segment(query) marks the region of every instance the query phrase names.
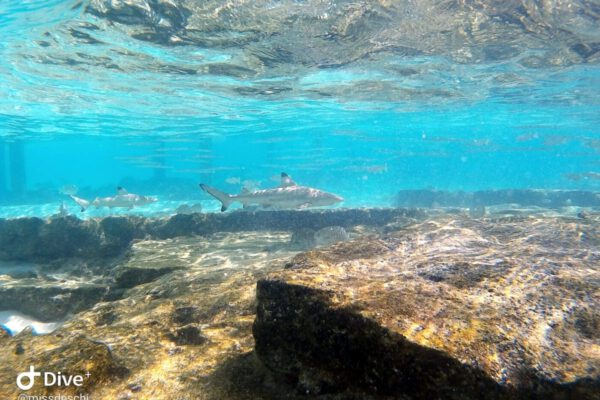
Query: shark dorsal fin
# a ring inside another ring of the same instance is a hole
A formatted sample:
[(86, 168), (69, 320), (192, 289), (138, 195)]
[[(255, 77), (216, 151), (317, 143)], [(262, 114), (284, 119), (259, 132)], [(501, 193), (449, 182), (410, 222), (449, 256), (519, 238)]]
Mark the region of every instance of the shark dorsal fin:
[(283, 172), (281, 174), (281, 182), (280, 187), (286, 187), (293, 186), (297, 186), (297, 185), (291, 178), (287, 173)]
[(120, 195), (124, 195), (128, 194), (127, 190), (120, 186), (118, 187), (117, 188), (117, 194)]
[(240, 192), (241, 195), (244, 195), (250, 193), (250, 191), (247, 187), (243, 187)]

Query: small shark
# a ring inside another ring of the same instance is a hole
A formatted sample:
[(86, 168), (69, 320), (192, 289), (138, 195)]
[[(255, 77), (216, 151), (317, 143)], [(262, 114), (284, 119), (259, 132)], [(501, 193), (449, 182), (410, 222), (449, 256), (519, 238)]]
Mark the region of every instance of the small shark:
[(88, 207), (93, 206), (97, 208), (104, 207), (115, 208), (115, 207), (131, 209), (136, 206), (140, 206), (153, 203), (159, 200), (155, 197), (149, 196), (144, 196), (128, 193), (123, 187), (117, 187), (117, 195), (112, 197), (97, 198), (91, 202), (73, 195), (68, 196), (75, 201), (81, 208), (81, 212), (85, 212)]
[(271, 189), (248, 191), (250, 190), (244, 189), (237, 195), (228, 194), (204, 184), (200, 184), (200, 188), (210, 194), (222, 203), (221, 211), (224, 212), (234, 202), (241, 202), (245, 208), (249, 205), (259, 205), (263, 207), (288, 208), (296, 208), (301, 209), (309, 207), (327, 206), (344, 201), (344, 199), (336, 195), (312, 188), (298, 185), (284, 172), (281, 175), (281, 182), (280, 186)]

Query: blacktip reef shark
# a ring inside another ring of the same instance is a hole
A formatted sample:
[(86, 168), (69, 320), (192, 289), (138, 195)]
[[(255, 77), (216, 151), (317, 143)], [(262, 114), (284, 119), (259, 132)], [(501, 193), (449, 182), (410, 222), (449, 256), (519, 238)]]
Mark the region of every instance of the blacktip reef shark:
[(123, 187), (117, 187), (117, 195), (110, 197), (97, 198), (93, 201), (89, 201), (75, 196), (71, 194), (69, 197), (75, 201), (81, 208), (81, 212), (85, 212), (88, 207), (93, 206), (97, 208), (103, 207), (116, 208), (126, 208), (131, 209), (136, 206), (140, 206), (150, 204), (159, 200), (155, 197), (149, 196), (145, 196), (129, 193)]
[(336, 195), (313, 188), (298, 185), (285, 173), (281, 173), (281, 184), (277, 188), (250, 191), (244, 188), (238, 195), (228, 194), (204, 184), (200, 184), (200, 188), (208, 193), (220, 201), (222, 205), (221, 210), (223, 213), (233, 202), (240, 202), (245, 207), (252, 205), (258, 205), (264, 207), (272, 207), (282, 209), (287, 209), (291, 208), (302, 209), (310, 207), (329, 206), (344, 201), (344, 199)]

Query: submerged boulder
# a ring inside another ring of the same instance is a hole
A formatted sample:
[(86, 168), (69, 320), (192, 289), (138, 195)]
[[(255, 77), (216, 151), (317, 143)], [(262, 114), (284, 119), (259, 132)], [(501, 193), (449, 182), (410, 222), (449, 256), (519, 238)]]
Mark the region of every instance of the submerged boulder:
[(253, 328), (257, 355), (277, 380), (294, 385), (303, 393), (344, 395), (360, 393), (379, 396), (406, 396), (417, 399), (536, 398), (561, 399), (565, 398), (594, 399), (600, 391), (600, 365), (598, 327), (600, 301), (596, 295), (600, 289), (599, 251), (594, 246), (580, 240), (582, 229), (593, 235), (596, 230), (573, 221), (548, 218), (544, 221), (528, 218), (496, 224), (492, 222), (443, 218), (420, 224), (378, 240), (366, 239), (338, 244), (327, 249), (298, 255), (280, 272), (273, 273), (257, 284), (257, 316)]
[(147, 220), (142, 217), (128, 216), (130, 217), (107, 217), (102, 219), (98, 225), (102, 233), (102, 246), (99, 251), (102, 256), (106, 256), (117, 255), (129, 248), (133, 240), (144, 236), (144, 224)]
[(72, 216), (65, 216), (46, 220), (35, 218), (0, 219), (0, 260), (49, 262), (60, 259), (74, 258), (93, 259), (115, 257), (127, 250), (134, 238), (143, 237), (145, 219), (136, 217), (109, 217), (98, 221), (93, 219), (82, 220)]
[(46, 221), (40, 230), (38, 239), (39, 243), (37, 247), (37, 256), (44, 259), (52, 259), (68, 257), (85, 257), (90, 255), (90, 250), (97, 246), (100, 238), (97, 225), (94, 221), (84, 221), (71, 216), (60, 218), (54, 218)]
[(21, 218), (17, 219), (0, 219), (0, 260), (24, 260), (29, 259), (30, 255), (35, 253), (37, 249), (37, 244), (36, 239), (38, 236), (40, 228), (43, 226), (44, 222), (41, 218)]

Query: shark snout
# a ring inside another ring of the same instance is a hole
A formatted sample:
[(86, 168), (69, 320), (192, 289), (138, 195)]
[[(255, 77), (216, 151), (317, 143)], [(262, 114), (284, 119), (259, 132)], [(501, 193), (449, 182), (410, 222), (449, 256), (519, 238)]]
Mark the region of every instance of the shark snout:
[(344, 200), (342, 197), (334, 194), (328, 193), (328, 200), (333, 204), (341, 202), (345, 201)]

